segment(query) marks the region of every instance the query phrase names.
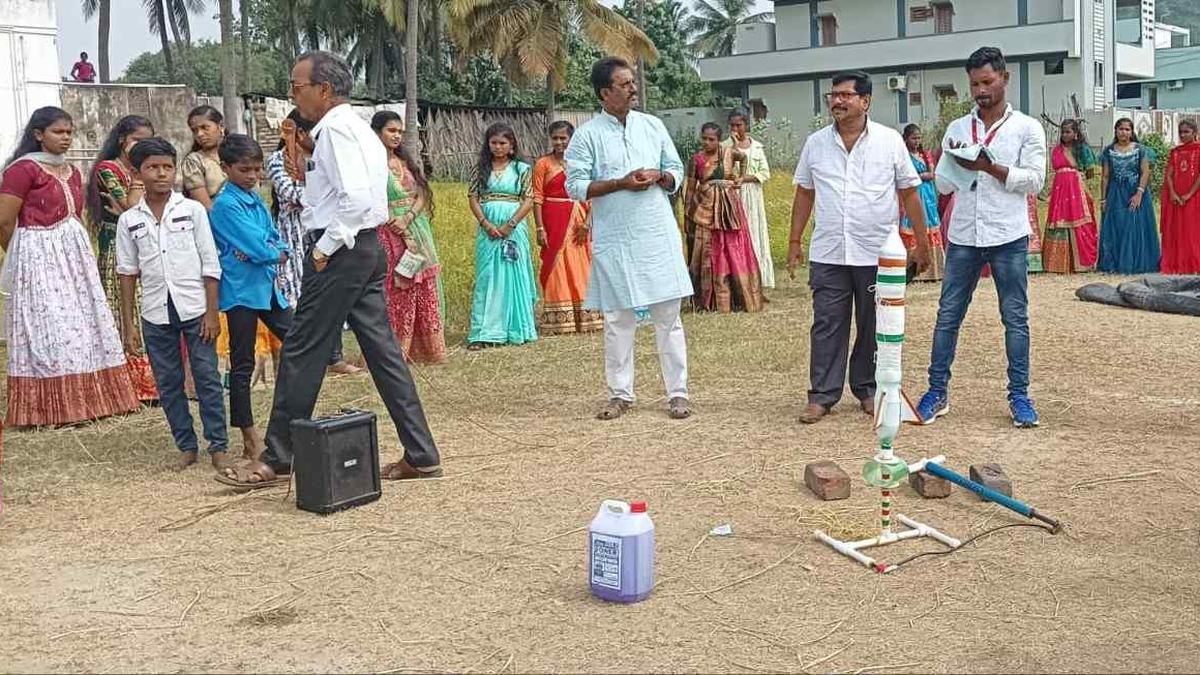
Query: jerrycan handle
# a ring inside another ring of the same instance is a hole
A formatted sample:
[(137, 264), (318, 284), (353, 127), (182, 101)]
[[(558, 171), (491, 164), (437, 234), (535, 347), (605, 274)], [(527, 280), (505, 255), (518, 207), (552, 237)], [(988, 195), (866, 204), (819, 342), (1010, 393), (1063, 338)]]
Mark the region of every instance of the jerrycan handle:
[(618, 500), (607, 500), (603, 501), (600, 509), (602, 513), (605, 513), (621, 515), (628, 515), (631, 511), (630, 506), (628, 503)]

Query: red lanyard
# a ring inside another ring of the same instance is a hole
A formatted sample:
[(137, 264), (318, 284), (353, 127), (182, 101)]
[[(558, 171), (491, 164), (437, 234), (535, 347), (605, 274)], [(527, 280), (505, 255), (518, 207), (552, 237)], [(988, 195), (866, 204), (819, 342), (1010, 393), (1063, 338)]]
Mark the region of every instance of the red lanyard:
[[(983, 142), (984, 147), (988, 147), (995, 137), (1000, 128), (1006, 123), (1013, 113), (1010, 110), (1004, 117), (986, 136)], [(972, 138), (973, 144), (979, 143), (978, 130), (979, 117), (973, 115), (972, 120)]]

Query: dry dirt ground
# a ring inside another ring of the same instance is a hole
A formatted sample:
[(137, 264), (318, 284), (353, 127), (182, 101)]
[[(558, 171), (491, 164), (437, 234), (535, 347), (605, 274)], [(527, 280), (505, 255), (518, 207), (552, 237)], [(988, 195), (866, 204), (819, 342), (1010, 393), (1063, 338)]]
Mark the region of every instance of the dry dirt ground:
[[(1005, 408), (1002, 334), (991, 284), (984, 281), (962, 333), (950, 416), (930, 428), (905, 428), (897, 445), (907, 459), (943, 452), (960, 472), (973, 462), (1000, 461), (1014, 481), (1017, 496), (1070, 524), (1059, 537), (1029, 528), (1010, 528), (947, 556), (922, 558), (886, 577), (857, 566), (811, 539), (815, 525), (855, 534), (871, 531), (877, 495), (855, 479), (851, 500), (823, 505), (801, 486), (804, 462), (833, 457), (855, 477), (874, 440), (868, 421), (846, 401), (822, 424), (801, 428), (795, 421), (807, 384), (809, 303), (798, 283), (778, 290), (761, 316), (687, 316), (693, 392), (699, 415), (683, 423), (666, 420), (650, 330), (639, 336), (642, 402), (633, 414), (609, 424), (592, 421), (602, 382), (600, 336), (550, 338), (528, 347), (453, 353), (450, 366), (420, 369), (421, 391), (448, 470), (445, 480), (385, 485), (381, 501), (326, 518), (298, 511), (282, 490), (238, 497), (214, 483), (206, 466), (175, 475), (162, 466), (172, 454), (166, 425), (156, 409), (74, 430), (6, 435), (5, 508), (0, 525), (0, 671), (224, 671), (965, 672), (1196, 671), (1199, 660), (1198, 508), (1193, 483), (1198, 412), (1195, 319), (1108, 308), (1074, 301), (1076, 280), (1043, 276), (1032, 279), (1034, 395), (1044, 418), (1040, 430), (1014, 431)], [(650, 600), (629, 607), (592, 599), (585, 584), (585, 527), (603, 498), (647, 498), (657, 527), (658, 586)], [(899, 491), (898, 509), (961, 537), (1021, 518), (957, 489), (949, 499), (923, 501), (906, 486)], [(922, 284), (911, 292), (906, 378), (911, 396), (920, 395), (938, 289)], [(382, 408), (365, 379), (328, 382), (320, 406)], [(921, 541), (884, 550), (891, 561), (938, 545)], [(385, 461), (397, 457), (394, 428), (381, 423)], [(734, 537), (705, 538), (710, 527), (732, 522)], [(1124, 481), (1079, 486), (1085, 480), (1126, 477)], [(269, 395), (264, 390), (255, 400), (263, 418)]]

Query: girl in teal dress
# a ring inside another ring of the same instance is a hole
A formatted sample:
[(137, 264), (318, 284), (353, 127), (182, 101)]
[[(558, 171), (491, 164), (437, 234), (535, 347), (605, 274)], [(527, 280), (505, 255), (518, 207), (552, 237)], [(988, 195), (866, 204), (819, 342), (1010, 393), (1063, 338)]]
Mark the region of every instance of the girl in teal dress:
[(530, 239), (525, 220), (533, 205), (531, 187), (532, 167), (520, 159), (515, 133), (506, 123), (495, 123), (486, 131), (478, 165), (469, 190), (470, 206), (478, 224), (475, 248), (475, 279), (468, 346), (473, 351), (491, 345), (527, 343), (537, 339), (534, 314), (538, 293), (532, 262)]
[(1159, 270), (1160, 248), (1152, 195), (1147, 190), (1151, 177), (1151, 166), (1156, 160), (1154, 151), (1138, 142), (1132, 121), (1128, 118), (1121, 118), (1116, 123), (1114, 130), (1114, 142), (1104, 149), (1101, 155), (1102, 175), (1102, 204), (1103, 215), (1099, 238), (1099, 252), (1097, 269), (1102, 272), (1124, 274), (1154, 273)]

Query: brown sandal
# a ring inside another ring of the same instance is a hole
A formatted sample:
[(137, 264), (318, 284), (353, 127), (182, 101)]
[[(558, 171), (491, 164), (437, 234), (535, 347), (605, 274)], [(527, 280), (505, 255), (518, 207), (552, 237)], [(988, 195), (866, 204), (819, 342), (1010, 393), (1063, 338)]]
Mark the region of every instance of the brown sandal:
[(597, 419), (602, 420), (613, 420), (619, 418), (632, 407), (632, 402), (617, 398), (611, 398), (605, 405), (596, 415)]
[[(268, 465), (259, 461), (248, 461), (237, 463), (230, 463), (223, 467), (214, 477), (217, 482), (244, 491), (259, 489), (289, 484), (290, 478), (286, 476), (280, 476)], [(255, 476), (259, 480), (252, 480)]]

